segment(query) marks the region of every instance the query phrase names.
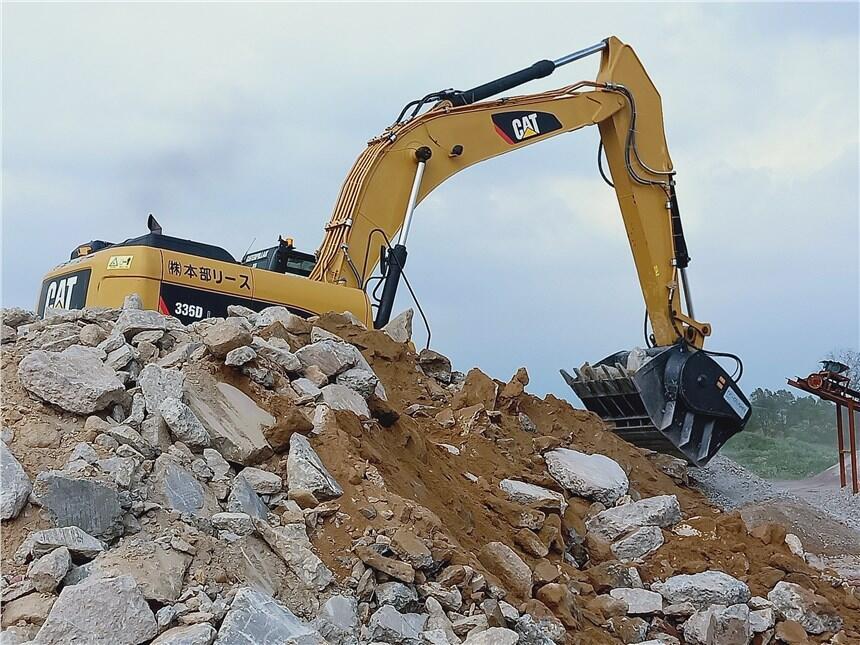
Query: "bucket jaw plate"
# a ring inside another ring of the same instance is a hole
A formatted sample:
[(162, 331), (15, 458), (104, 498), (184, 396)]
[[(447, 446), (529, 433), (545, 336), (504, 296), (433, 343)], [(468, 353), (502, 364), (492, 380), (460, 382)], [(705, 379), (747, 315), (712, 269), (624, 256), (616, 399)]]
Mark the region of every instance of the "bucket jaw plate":
[(732, 436), (743, 429), (751, 414), (751, 405), (727, 372), (709, 354), (680, 345), (618, 352), (593, 365), (585, 364), (572, 375), (561, 369), (562, 376), (588, 409), (613, 425), (613, 432), (634, 445), (679, 457), (696, 466), (704, 466)]

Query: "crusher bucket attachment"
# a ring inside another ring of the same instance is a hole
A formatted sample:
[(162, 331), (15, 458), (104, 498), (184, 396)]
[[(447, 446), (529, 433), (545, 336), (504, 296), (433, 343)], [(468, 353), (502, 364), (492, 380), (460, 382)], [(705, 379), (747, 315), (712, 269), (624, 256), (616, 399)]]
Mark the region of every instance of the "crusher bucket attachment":
[(696, 466), (704, 466), (732, 436), (743, 429), (751, 414), (750, 404), (732, 378), (713, 358), (703, 351), (691, 350), (681, 345), (617, 352), (594, 365), (585, 364), (572, 375), (561, 369), (562, 376), (588, 409), (613, 425), (616, 434), (634, 445), (681, 458)]

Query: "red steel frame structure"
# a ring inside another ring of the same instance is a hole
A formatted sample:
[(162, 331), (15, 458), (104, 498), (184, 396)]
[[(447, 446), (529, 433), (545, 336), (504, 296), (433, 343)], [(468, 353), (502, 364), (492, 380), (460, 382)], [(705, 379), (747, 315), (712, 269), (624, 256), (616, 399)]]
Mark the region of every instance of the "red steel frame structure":
[[(857, 445), (855, 429), (855, 414), (860, 408), (860, 391), (854, 390), (849, 387), (849, 377), (836, 373), (823, 370), (802, 378), (788, 379), (788, 384), (825, 400), (836, 404), (840, 479), (840, 487), (847, 487), (845, 461), (845, 455), (851, 453), (851, 463), (852, 491), (856, 495), (860, 490), (860, 482), (858, 480)], [(845, 442), (843, 430), (843, 407), (848, 411), (848, 427), (849, 449), (845, 449)]]

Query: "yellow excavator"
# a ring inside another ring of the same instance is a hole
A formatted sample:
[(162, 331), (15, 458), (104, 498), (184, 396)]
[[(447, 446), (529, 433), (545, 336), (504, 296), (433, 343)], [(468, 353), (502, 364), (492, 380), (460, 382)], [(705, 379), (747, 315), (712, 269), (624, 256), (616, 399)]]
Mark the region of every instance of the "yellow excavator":
[[(276, 246), (245, 255), (240, 263), (223, 248), (166, 235), (150, 215), (147, 234), (121, 243), (94, 241), (76, 248), (71, 259), (45, 276), (37, 308), (41, 316), (57, 309), (121, 305), (127, 294), (139, 293), (145, 308), (156, 309), (188, 323), (205, 317), (224, 316), (230, 303), (257, 309), (282, 304), (303, 317), (330, 311), (349, 311), (369, 326), (382, 327), (388, 322), (407, 259), (407, 245), (416, 206), (444, 180), (472, 165), (592, 124), (599, 127), (598, 167), (605, 181), (614, 188), (628, 236), (651, 327), (644, 349), (619, 353), (563, 376), (588, 408), (613, 424), (615, 432), (638, 445), (681, 457), (702, 466), (748, 421), (751, 407), (735, 381), (713, 357), (739, 358), (703, 349), (712, 327), (695, 319), (687, 271), (689, 257), (675, 191), (675, 175), (666, 142), (660, 96), (630, 45), (612, 37), (556, 60), (542, 60), (526, 68), (465, 91), (439, 90), (407, 104), (392, 125), (370, 141), (343, 183), (321, 245), (315, 254), (298, 252), (290, 239), (280, 238)], [(490, 99), (529, 81), (550, 75), (559, 67), (595, 54), (602, 56), (598, 77), (542, 93)], [(375, 302), (367, 295), (382, 292)]]

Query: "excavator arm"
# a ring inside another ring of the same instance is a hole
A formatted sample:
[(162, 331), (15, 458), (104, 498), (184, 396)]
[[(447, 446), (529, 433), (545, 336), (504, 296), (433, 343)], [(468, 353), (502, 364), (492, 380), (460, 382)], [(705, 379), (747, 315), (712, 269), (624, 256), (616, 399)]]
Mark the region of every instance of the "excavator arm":
[[(592, 366), (587, 363), (572, 376), (562, 370), (563, 377), (588, 407), (613, 425), (616, 433), (635, 444), (679, 456), (703, 466), (731, 436), (743, 428), (752, 410), (733, 379), (702, 346), (711, 326), (695, 320), (686, 272), (689, 259), (675, 192), (674, 173), (665, 137), (660, 96), (632, 48), (614, 37), (554, 61), (545, 61), (466, 91), (444, 90), (410, 103), (391, 127), (369, 142), (341, 189), (310, 279), (364, 289), (377, 264), (382, 266), (384, 285), (375, 320), (377, 328), (387, 323), (407, 255), (406, 246), (416, 205), (448, 178), (473, 164), (591, 125), (597, 125), (630, 245), (653, 333), (649, 349), (615, 353)], [(600, 51), (602, 60), (597, 78), (538, 94), (490, 100), (492, 96), (553, 72), (558, 67)]]
[[(660, 345), (671, 345), (682, 337), (700, 348), (711, 327), (682, 312), (678, 275), (688, 262), (679, 216), (673, 217), (674, 192), (671, 161), (665, 139), (659, 94), (632, 49), (614, 37), (602, 43), (602, 58), (598, 81), (579, 83), (544, 93), (469, 104), (482, 89), (450, 94), (427, 112), (393, 126), (372, 141), (351, 170), (341, 190), (312, 278), (362, 288), (376, 267), (378, 250), (391, 241), (391, 262), (405, 264), (405, 243), (414, 207), (449, 177), (473, 164), (591, 125), (598, 125), (656, 342)], [(386, 324), (392, 297), (390, 286), (389, 297), (383, 294), (377, 325)], [(400, 256), (393, 241), (399, 230)]]

